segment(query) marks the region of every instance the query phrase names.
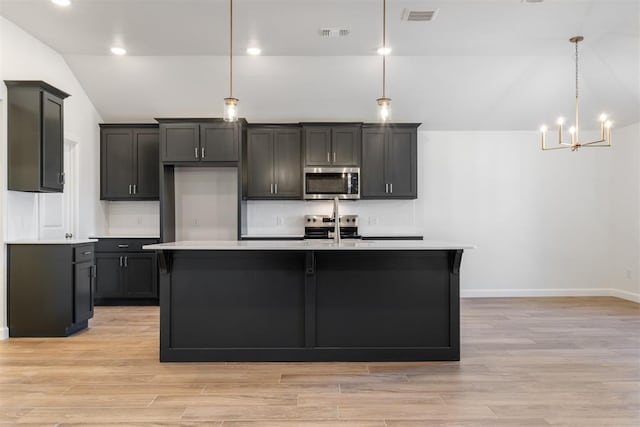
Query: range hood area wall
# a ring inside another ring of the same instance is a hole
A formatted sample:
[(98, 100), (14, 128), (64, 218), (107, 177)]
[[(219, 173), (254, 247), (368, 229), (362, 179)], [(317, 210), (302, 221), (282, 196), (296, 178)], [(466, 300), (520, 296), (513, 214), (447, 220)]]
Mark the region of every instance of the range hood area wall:
[(237, 240), (237, 193), (237, 168), (185, 167), (175, 167), (176, 240)]

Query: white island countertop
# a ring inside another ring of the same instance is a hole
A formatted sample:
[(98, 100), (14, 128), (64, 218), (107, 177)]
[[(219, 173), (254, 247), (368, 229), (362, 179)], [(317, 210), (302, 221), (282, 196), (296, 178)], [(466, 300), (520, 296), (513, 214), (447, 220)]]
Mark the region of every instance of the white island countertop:
[(475, 245), (463, 244), (441, 241), (421, 240), (404, 240), (400, 241), (388, 240), (369, 240), (365, 241), (357, 240), (344, 240), (338, 244), (331, 241), (315, 240), (294, 241), (272, 240), (246, 240), (244, 241), (178, 241), (142, 246), (146, 250), (274, 250), (401, 250), (443, 250), (474, 249)]

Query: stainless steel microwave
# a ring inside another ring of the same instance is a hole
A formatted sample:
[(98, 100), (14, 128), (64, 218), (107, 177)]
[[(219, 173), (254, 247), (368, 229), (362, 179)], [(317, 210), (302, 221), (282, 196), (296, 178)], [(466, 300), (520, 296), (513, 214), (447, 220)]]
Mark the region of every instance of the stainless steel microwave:
[(337, 196), (340, 199), (360, 199), (360, 168), (340, 167), (308, 167), (304, 169), (303, 189), (304, 199), (316, 199), (320, 200), (325, 199), (333, 199)]

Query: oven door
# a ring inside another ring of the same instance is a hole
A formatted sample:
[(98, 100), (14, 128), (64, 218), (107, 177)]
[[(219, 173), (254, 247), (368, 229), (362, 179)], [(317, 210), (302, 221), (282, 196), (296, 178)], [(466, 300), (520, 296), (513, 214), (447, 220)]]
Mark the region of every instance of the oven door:
[(337, 197), (341, 199), (359, 199), (359, 168), (305, 168), (304, 173), (304, 199), (333, 199)]

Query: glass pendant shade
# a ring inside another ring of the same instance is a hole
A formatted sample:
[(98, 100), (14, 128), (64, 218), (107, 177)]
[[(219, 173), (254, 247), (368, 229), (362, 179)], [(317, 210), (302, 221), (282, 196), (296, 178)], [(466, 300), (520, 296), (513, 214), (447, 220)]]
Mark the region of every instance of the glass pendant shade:
[(238, 117), (238, 98), (229, 97), (224, 99), (224, 121), (229, 122), (233, 122), (237, 121)]
[(380, 120), (384, 122), (388, 120), (390, 118), (391, 114), (391, 100), (390, 98), (382, 97), (384, 98), (379, 98), (377, 99), (378, 107), (378, 112)]

